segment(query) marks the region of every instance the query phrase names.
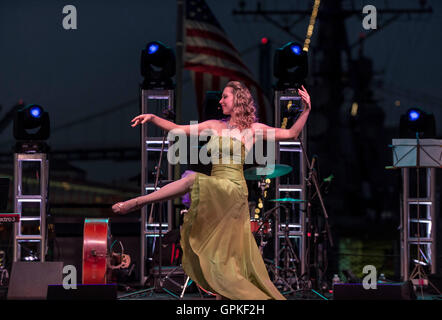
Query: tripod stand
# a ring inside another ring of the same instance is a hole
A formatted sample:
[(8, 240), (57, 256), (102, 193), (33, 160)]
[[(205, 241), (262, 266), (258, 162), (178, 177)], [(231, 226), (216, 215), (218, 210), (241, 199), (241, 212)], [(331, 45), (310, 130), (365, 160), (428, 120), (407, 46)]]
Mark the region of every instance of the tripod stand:
[(290, 239), (289, 236), (289, 229), (287, 221), (288, 217), (288, 210), (286, 206), (279, 205), (266, 212), (263, 216), (263, 221), (260, 227), (261, 229), (264, 224), (264, 222), (268, 220), (271, 214), (275, 215), (279, 213), (275, 211), (283, 206), (286, 211), (286, 224), (284, 230), (284, 246), (279, 250), (274, 258), (278, 260), (282, 257), (283, 263), (283, 268), (276, 267), (273, 261), (266, 259), (264, 259), (270, 272), (273, 274), (273, 282), (277, 287), (279, 286), (286, 294), (295, 292), (300, 289), (297, 273), (297, 264), (299, 265), (300, 261), (296, 254)]
[[(291, 241), (289, 237), (288, 216), (288, 209), (284, 206), (286, 213), (286, 223), (284, 229), (284, 245), (278, 254), (278, 259), (283, 253), (283, 261), (284, 261), (282, 270), (280, 270), (280, 274), (282, 274), (285, 281), (286, 286), (283, 290), (290, 289), (289, 292), (290, 293), (300, 289), (300, 287), (297, 272), (297, 265), (299, 265), (300, 261), (296, 254)], [(291, 286), (287, 287), (287, 285), (288, 284)], [(292, 286), (295, 285), (295, 288)]]

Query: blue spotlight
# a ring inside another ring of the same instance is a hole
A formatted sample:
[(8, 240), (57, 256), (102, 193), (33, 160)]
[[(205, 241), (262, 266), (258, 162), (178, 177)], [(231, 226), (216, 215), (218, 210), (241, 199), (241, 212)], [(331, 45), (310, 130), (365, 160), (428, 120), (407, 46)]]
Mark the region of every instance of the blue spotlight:
[(148, 53), (151, 54), (156, 53), (154, 52), (158, 51), (159, 47), (159, 45), (154, 43), (150, 45), (148, 49)]
[(401, 115), (399, 128), (400, 130), (400, 138), (408, 138), (415, 139), (417, 134), (421, 138), (425, 138), (427, 139), (436, 137), (436, 124), (434, 115), (426, 112), (418, 108), (414, 107), (409, 109), (402, 115)]
[(13, 129), (15, 140), (39, 141), (48, 140), (50, 133), (50, 124), (48, 112), (43, 109), (40, 105), (35, 104), (31, 104), (24, 107), (17, 109), (14, 116), (14, 127)]
[(176, 65), (174, 53), (171, 48), (166, 46), (159, 41), (152, 41), (147, 43), (141, 54), (141, 75), (144, 77), (143, 88), (172, 88), (173, 86), (172, 78), (175, 74)]
[(29, 113), (30, 111), (30, 115), (35, 118), (40, 118), (42, 113), (42, 110), (40, 106), (35, 105), (31, 107)]
[(292, 52), (296, 55), (300, 55), (302, 50), (300, 49), (302, 48), (298, 45), (292, 45), (291, 48)]
[(410, 121), (417, 121), (420, 117), (420, 112), (414, 109), (410, 109), (408, 113), (408, 117)]

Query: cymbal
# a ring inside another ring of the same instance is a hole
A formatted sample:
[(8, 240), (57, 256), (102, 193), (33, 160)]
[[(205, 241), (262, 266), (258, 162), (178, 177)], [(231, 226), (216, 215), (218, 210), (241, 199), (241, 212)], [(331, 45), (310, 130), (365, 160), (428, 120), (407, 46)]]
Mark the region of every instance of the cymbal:
[(305, 202), (306, 200), (297, 199), (291, 198), (281, 198), (277, 199), (272, 199), (268, 201), (279, 202)]
[(266, 179), (267, 178), (274, 178), (282, 176), (292, 171), (292, 167), (288, 165), (280, 164), (276, 164), (274, 165), (263, 166), (253, 167), (248, 169), (244, 171), (244, 176), (246, 180), (261, 180), (262, 178)]

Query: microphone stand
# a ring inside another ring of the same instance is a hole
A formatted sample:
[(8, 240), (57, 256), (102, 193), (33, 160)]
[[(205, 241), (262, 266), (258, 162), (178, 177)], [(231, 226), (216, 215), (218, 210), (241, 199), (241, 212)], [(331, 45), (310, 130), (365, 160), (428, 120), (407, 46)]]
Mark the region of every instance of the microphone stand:
[[(164, 280), (162, 278), (162, 221), (163, 216), (162, 213), (162, 208), (163, 200), (159, 204), (159, 234), (158, 232), (159, 241), (158, 239), (159, 244), (158, 249), (159, 247), (158, 275), (155, 282), (155, 275), (154, 278), (154, 288), (158, 282), (160, 288), (168, 292), (168, 291), (163, 288), (164, 282), (169, 276), (169, 274), (166, 275)], [(164, 150), (166, 137), (167, 135), (167, 131), (164, 131), (160, 154), (158, 163), (156, 167), (156, 171), (154, 187), (154, 193), (157, 189), (159, 180), (160, 172)], [(170, 120), (174, 120), (175, 114), (169, 105), (164, 111), (163, 109), (163, 114), (165, 118)], [(152, 204), (149, 216), (148, 223), (153, 223), (153, 212), (154, 204)], [(153, 265), (153, 270), (155, 267), (155, 262)], [(174, 282), (171, 278), (169, 280)]]
[[(302, 140), (300, 139), (300, 144), (307, 166), (309, 170), (308, 176), (306, 179), (308, 185), (311, 186), (313, 185), (316, 191), (316, 195), (318, 196), (324, 218), (325, 224), (325, 229), (324, 233), (326, 233), (329, 242), (331, 247), (334, 247), (333, 239), (332, 238), (330, 228), (328, 221), (328, 216), (321, 193), (316, 170), (314, 168), (316, 157), (313, 157), (312, 161), (310, 162), (307, 156)], [(311, 202), (313, 198), (309, 190), (309, 198), (307, 202), (307, 211), (309, 227), (310, 229), (314, 228), (311, 217)], [(317, 275), (319, 275), (319, 267), (317, 261), (317, 253), (314, 253), (315, 264), (314, 265)], [(310, 279), (310, 261), (305, 261), (308, 279)], [(317, 230), (311, 230), (312, 232), (311, 234), (314, 238), (315, 246), (316, 244), (316, 237), (318, 233)], [(309, 240), (308, 249), (305, 256), (309, 258), (311, 249)], [(320, 283), (319, 276), (317, 278), (318, 283)], [(308, 232), (309, 230), (305, 230)]]

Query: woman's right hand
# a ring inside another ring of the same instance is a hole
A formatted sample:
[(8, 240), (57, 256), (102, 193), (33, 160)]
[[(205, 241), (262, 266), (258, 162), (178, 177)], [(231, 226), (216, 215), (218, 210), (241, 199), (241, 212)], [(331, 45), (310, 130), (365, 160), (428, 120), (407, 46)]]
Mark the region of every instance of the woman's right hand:
[(132, 123), (131, 126), (134, 127), (138, 125), (139, 124), (144, 124), (144, 123), (152, 121), (154, 115), (152, 114), (141, 114), (132, 119), (131, 122)]

